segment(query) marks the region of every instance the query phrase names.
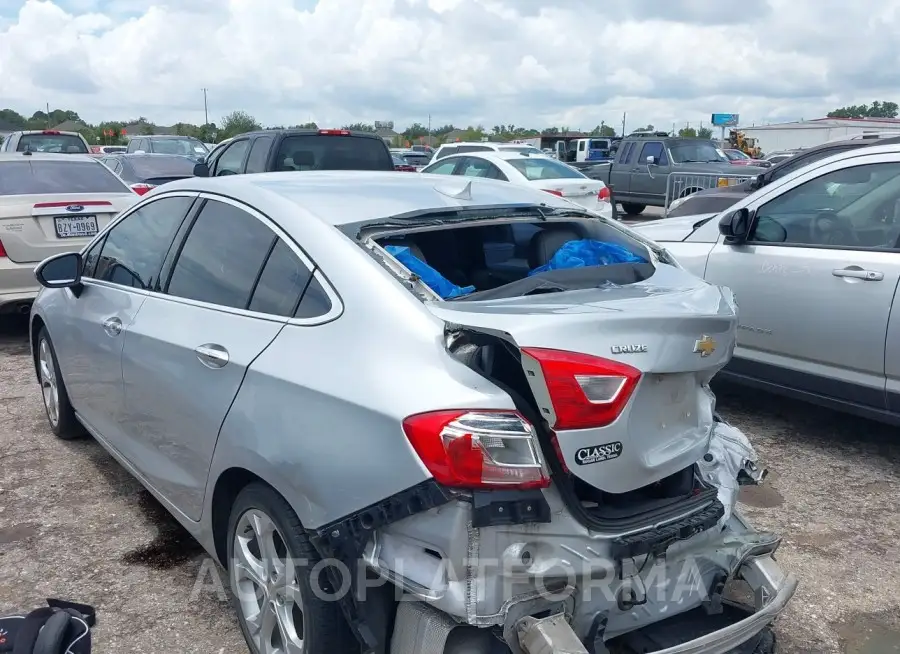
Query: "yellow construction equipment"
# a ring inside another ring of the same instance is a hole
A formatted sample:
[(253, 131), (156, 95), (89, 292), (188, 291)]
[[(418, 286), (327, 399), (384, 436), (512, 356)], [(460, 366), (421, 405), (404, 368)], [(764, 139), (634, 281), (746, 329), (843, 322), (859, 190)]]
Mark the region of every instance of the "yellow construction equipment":
[(730, 130), (729, 139), (730, 147), (741, 151), (753, 158), (760, 158), (762, 154), (761, 150), (756, 144), (756, 140), (746, 136), (741, 130)]

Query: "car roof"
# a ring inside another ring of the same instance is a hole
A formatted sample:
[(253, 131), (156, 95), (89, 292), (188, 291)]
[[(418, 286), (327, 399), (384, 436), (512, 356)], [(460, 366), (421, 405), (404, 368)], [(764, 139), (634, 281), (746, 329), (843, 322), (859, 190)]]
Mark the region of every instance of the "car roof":
[(78, 132), (68, 131), (63, 131), (51, 129), (42, 129), (38, 130), (21, 130), (17, 132), (13, 132), (12, 134), (16, 134), (16, 133), (24, 135), (41, 134), (54, 135), (58, 135), (81, 136)]
[(63, 153), (34, 153), (26, 154), (23, 152), (5, 152), (0, 154), (0, 162), (19, 161), (52, 161), (75, 162), (94, 162), (97, 160), (88, 154), (80, 153), (67, 154)]
[[(282, 212), (292, 220), (303, 221), (308, 216), (316, 217), (332, 226), (365, 222), (416, 212), (496, 205), (522, 204), (531, 206), (540, 204), (552, 208), (573, 209), (572, 203), (539, 190), (483, 178), (468, 178), (426, 174), (398, 174), (392, 171), (289, 171), (218, 177), (193, 177), (168, 183), (157, 192), (180, 191), (210, 192), (245, 201), (261, 211), (284, 209), (291, 205), (304, 210)], [(453, 197), (468, 187), (471, 191), (471, 200)]]

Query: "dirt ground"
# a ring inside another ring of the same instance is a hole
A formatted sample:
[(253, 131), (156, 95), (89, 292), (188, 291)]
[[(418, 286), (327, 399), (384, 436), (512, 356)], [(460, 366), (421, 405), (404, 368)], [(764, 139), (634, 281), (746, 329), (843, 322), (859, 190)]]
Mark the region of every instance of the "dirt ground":
[[(47, 596), (93, 603), (100, 619), (94, 633), (95, 651), (122, 654), (227, 654), (247, 651), (214, 566), (197, 545), (93, 440), (65, 443), (54, 438), (48, 428), (30, 361), (24, 322), (0, 321), (0, 614), (39, 607)], [(766, 484), (743, 494), (743, 511), (761, 528), (782, 532), (786, 538), (778, 554), (779, 563), (801, 579), (798, 593), (776, 627), (783, 654), (900, 654), (900, 430), (743, 389), (719, 389), (720, 409), (729, 421), (747, 432), (772, 472)]]

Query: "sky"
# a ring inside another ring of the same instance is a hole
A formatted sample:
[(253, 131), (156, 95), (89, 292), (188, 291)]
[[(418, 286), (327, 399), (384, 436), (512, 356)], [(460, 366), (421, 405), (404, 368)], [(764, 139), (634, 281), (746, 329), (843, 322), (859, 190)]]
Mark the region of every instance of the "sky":
[(708, 123), (711, 113), (740, 113), (742, 125), (821, 117), (835, 107), (881, 100), (900, 101), (900, 50), (894, 43), (900, 28), (900, 0), (479, 0), (0, 0), (0, 106), (28, 115), (46, 106), (77, 111), (88, 122), (145, 117), (158, 124), (204, 122), (204, 87), (207, 91), (209, 119), (215, 122), (233, 110), (246, 111), (264, 125), (295, 124), (313, 120), (321, 126), (335, 127), (354, 122), (394, 121), (398, 130), (413, 122), (458, 126), (510, 124), (538, 128), (550, 126), (589, 129), (603, 121), (620, 129), (625, 112), (627, 130), (652, 124), (661, 129)]

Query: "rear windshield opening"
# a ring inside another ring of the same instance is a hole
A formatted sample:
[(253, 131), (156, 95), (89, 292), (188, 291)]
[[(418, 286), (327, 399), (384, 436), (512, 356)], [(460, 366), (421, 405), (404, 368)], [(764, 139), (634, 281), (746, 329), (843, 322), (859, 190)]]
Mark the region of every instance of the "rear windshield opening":
[(25, 134), (21, 136), (16, 151), (25, 152), (23, 151), (54, 153), (79, 154), (87, 154), (88, 150), (83, 140), (77, 136), (62, 134)]
[(530, 181), (552, 179), (586, 179), (585, 175), (573, 168), (556, 160), (543, 157), (535, 158), (509, 159), (506, 161)]
[(281, 171), (306, 170), (369, 170), (384, 171), (393, 169), (392, 159), (385, 143), (381, 139), (344, 135), (330, 135), (309, 134), (285, 137), (279, 147), (276, 162), (276, 170)]
[(102, 164), (96, 161), (32, 161), (14, 161), (0, 162), (0, 196), (11, 195), (24, 195), (98, 193), (126, 193), (131, 192), (125, 184)]
[(454, 227), (415, 233), (391, 234), (374, 240), (443, 298), (455, 300), (483, 300), (629, 284), (647, 279), (655, 272), (647, 250), (616, 229), (596, 220), (570, 221), (518, 221), (500, 224)]

